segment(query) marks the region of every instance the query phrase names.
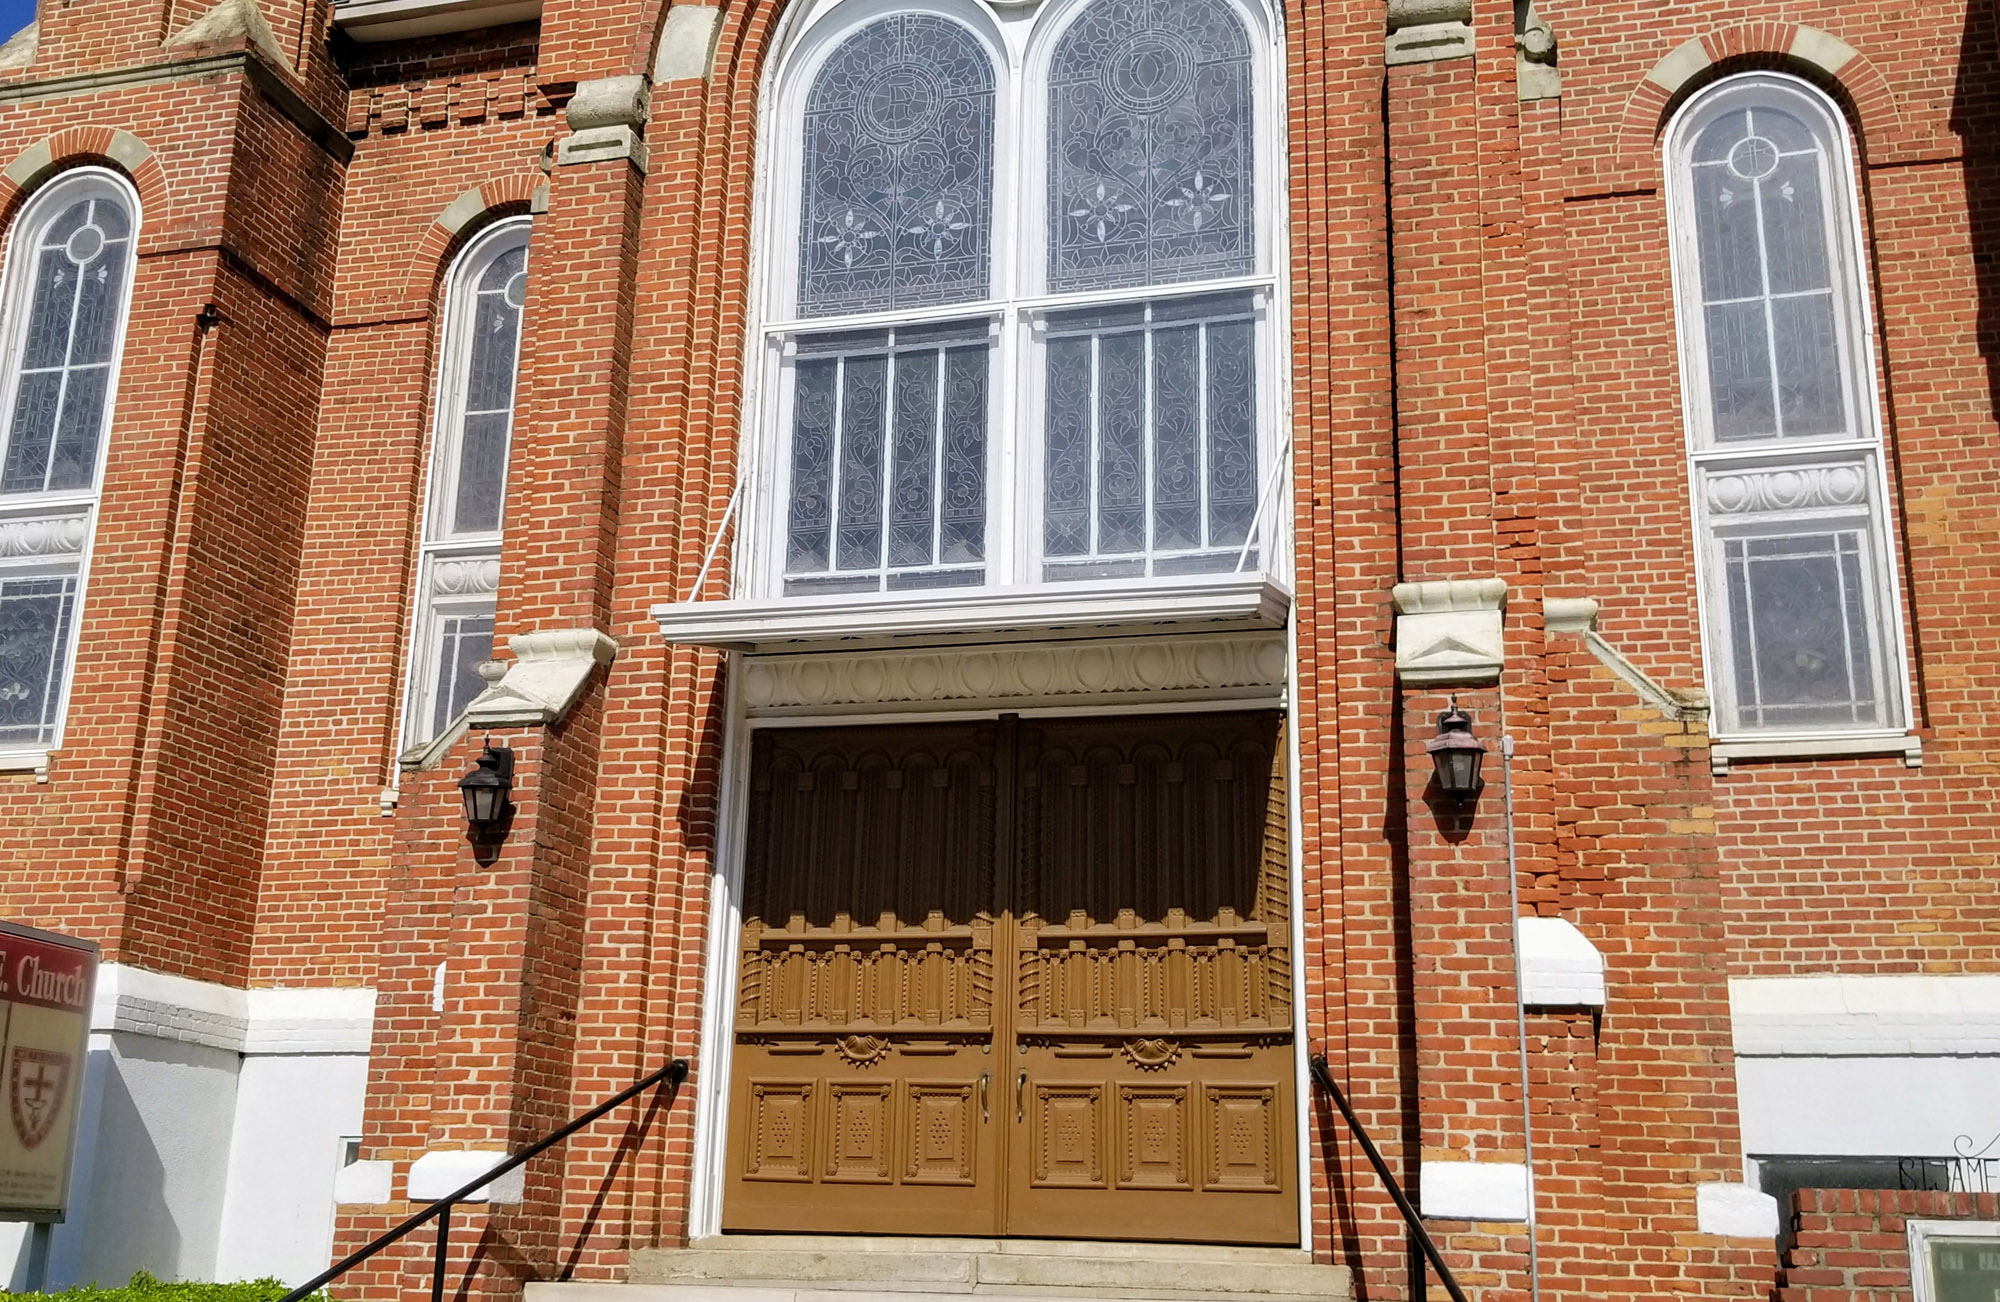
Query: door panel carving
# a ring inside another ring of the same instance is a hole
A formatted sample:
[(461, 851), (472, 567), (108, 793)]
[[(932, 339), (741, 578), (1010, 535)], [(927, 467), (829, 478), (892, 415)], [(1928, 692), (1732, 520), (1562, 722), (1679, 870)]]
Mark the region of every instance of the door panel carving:
[(732, 1100), (727, 1228), (1295, 1243), (1286, 802), (1278, 715), (1260, 714), (760, 731), (754, 749)]
[(1276, 714), (1039, 722), (1021, 727), (1019, 792), (1014, 811), (1018, 852), (1009, 935), (1014, 953), (1013, 1063), (1038, 1098), (1048, 1080), (1075, 1094), (1094, 1086), (1111, 1107), (1072, 1113), (1071, 1126), (1097, 1125), (1096, 1137), (1070, 1136), (1072, 1147), (1097, 1154), (1117, 1179), (1061, 1185), (1045, 1178), (1010, 1177), (1007, 1230), (1036, 1237), (1074, 1235), (1082, 1225), (1106, 1237), (1173, 1238), (1252, 1243), (1297, 1243), (1288, 1114), (1292, 1052), (1284, 753)]
[(824, 1108), (823, 1135), (803, 1138), (804, 1166), (788, 1147), (779, 1178), (763, 1178), (761, 1156), (725, 1189), (724, 1224), (731, 1229), (992, 1234), (1000, 1211), (996, 1125), (979, 1123), (972, 1109), (979, 1080), (995, 1068), (995, 724), (764, 731), (754, 740), (730, 1125), (731, 1148), (760, 1155), (768, 1106), (757, 1092), (766, 1075), (815, 1073), (810, 1094)]

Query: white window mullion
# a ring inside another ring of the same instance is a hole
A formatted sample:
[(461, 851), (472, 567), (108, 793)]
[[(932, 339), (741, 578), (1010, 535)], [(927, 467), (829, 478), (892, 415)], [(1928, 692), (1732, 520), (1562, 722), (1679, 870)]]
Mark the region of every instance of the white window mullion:
[(931, 523), (931, 537), (930, 564), (942, 564), (944, 559), (942, 519), (944, 508), (944, 475), (947, 435), (946, 413), (947, 373), (949, 350), (941, 344), (935, 351), (935, 400), (933, 417)]
[(1158, 437), (1155, 350), (1156, 339), (1152, 321), (1152, 306), (1146, 307), (1142, 352), (1142, 380), (1143, 408), (1140, 465), (1140, 492), (1143, 509), (1142, 537), (1146, 555), (1146, 573), (1151, 575), (1153, 561), (1158, 549), (1154, 473)]
[[(1207, 549), (1214, 545), (1211, 528), (1210, 489), (1211, 446), (1208, 405), (1208, 345), (1210, 324), (1202, 321), (1196, 329), (1196, 377), (1197, 409), (1196, 426), (1198, 535), (1201, 547)], [(1257, 526), (1255, 513), (1261, 510), (1261, 500), (1254, 509), (1248, 532), (1253, 533)], [(1258, 481), (1262, 479), (1263, 465), (1261, 456), (1256, 459)]]

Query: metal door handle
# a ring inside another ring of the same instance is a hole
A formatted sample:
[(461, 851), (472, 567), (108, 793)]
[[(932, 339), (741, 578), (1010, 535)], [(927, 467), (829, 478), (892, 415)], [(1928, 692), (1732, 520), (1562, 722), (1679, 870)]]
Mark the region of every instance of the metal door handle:
[(988, 1088), (990, 1081), (990, 1072), (983, 1072), (978, 1079), (978, 1089), (982, 1123), (986, 1122), (991, 1119), (988, 1107)]
[(1017, 1123), (1024, 1121), (1024, 1092), (1028, 1077), (1028, 1073), (1024, 1070), (1017, 1072), (1016, 1089), (1016, 1119)]

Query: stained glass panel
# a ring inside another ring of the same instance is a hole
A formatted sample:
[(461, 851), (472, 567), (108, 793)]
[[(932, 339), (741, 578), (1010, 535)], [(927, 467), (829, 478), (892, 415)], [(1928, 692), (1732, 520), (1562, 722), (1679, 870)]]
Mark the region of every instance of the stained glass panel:
[(76, 598), (75, 576), (0, 578), (0, 745), (46, 745), (53, 742)]
[(803, 316), (890, 309), (982, 298), (987, 294), (993, 169), (994, 71), (986, 53), (968, 30), (938, 15), (906, 14), (879, 19), (847, 38), (830, 56), (813, 83), (806, 107), (798, 312)]
[(21, 360), (7, 426), (4, 464), (0, 464), (0, 494), (89, 488), (94, 482), (111, 378), (110, 369), (124, 312), (130, 253), (130, 220), (117, 200), (102, 194), (80, 199), (64, 208), (33, 243), (33, 268)]
[(480, 664), (492, 658), (494, 616), (490, 609), (480, 611), (442, 614), (437, 618), (436, 683), (433, 699), (432, 736), (442, 732), (486, 686), (477, 671)]
[(448, 526), (440, 532), (449, 535), (490, 533), (500, 529), (513, 416), (522, 309), (526, 290), (526, 246), (522, 244), (500, 253), (482, 270), (466, 313), (468, 337), (456, 469)]
[(1820, 532), (1724, 539), (1722, 546), (1731, 634), (1738, 725), (1751, 728), (1844, 728), (1883, 726), (1887, 721), (1876, 674), (1865, 537), (1858, 528)]
[(865, 591), (978, 583), (984, 581), (988, 338), (984, 322), (977, 325), (844, 335), (804, 341), (795, 370), (785, 591), (790, 594)]
[(1044, 456), (1043, 573), (1047, 579), (1108, 578), (1233, 570), (1252, 529), (1258, 484), (1253, 305), (1248, 298), (1230, 296), (1068, 313), (1051, 319), (1047, 359)]
[(1096, 0), (1061, 37), (1050, 68), (1049, 215), (1049, 285), (1054, 290), (1167, 283), (1244, 273), (1254, 270), (1252, 70), (1248, 38), (1241, 21), (1223, 0)]
[(1719, 441), (1834, 436), (1852, 432), (1835, 286), (1828, 148), (1805, 121), (1783, 106), (1761, 103), (1720, 113), (1701, 129), (1692, 146), (1690, 165), (1701, 300), (1705, 321), (1712, 433)]

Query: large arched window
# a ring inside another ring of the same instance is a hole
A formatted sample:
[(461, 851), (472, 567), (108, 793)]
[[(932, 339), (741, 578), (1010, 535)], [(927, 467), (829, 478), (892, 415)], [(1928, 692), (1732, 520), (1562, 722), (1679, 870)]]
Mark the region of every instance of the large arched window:
[(1268, 169), (1273, 48), (1263, 13), (1229, 0), (1090, 0), (1007, 7), (1003, 16), (949, 0), (888, 14), (853, 2), (819, 5), (780, 71), (772, 123), (778, 176), (801, 176), (802, 186), (774, 185), (767, 205), (764, 349), (767, 520), (754, 582), (766, 592), (803, 595), (1262, 571), (1271, 557), (1255, 516), (1278, 448)]
[(1815, 737), (1902, 732), (1910, 720), (1857, 205), (1847, 132), (1836, 106), (1810, 84), (1781, 74), (1759, 73), (1726, 78), (1698, 94), (1677, 116), (1666, 143), (1686, 413), (1700, 553), (1704, 639), (1719, 736)]
[(78, 604), (95, 511), (133, 275), (139, 204), (129, 184), (110, 170), (86, 168), (68, 172), (44, 187), (22, 210), (8, 237), (0, 344), (0, 392), (4, 392), (5, 427), (0, 429), (0, 756), (33, 755), (58, 743), (74, 654)]
[(528, 218), (501, 221), (473, 240), (449, 272), (430, 459), (404, 729), (405, 743), (417, 745), (441, 733), (485, 686), (476, 667), (491, 658), (503, 515), (515, 399), (529, 235)]

